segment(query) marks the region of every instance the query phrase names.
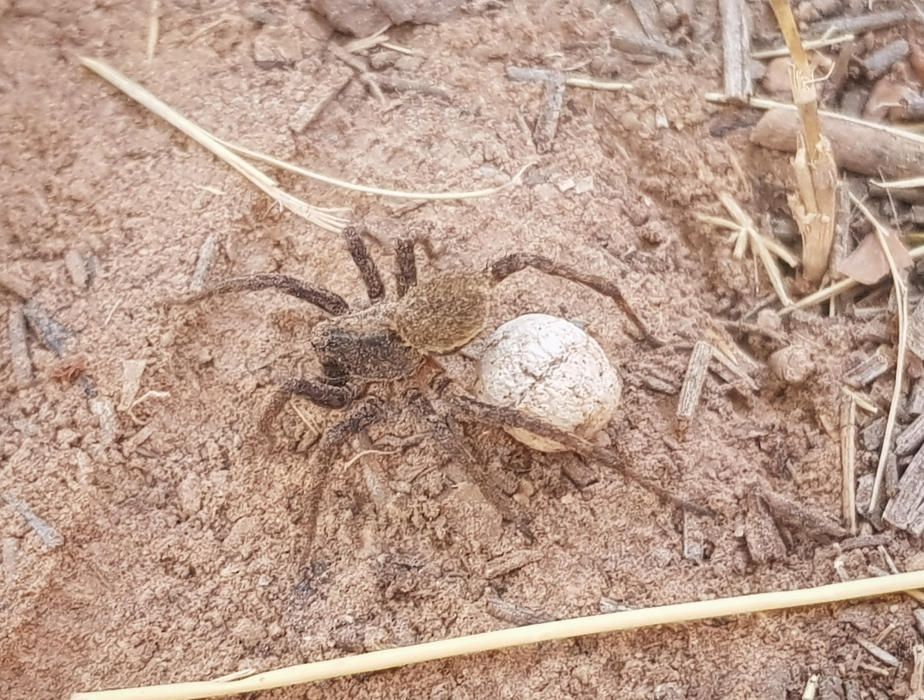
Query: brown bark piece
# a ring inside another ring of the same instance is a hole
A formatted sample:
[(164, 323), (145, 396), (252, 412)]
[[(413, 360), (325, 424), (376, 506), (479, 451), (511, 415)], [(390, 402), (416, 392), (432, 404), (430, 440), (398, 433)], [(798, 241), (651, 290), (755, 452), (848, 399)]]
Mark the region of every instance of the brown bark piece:
[[(890, 499), (883, 514), (884, 520), (898, 529), (908, 530), (920, 535), (924, 530), (924, 523), (918, 523), (924, 501), (924, 449), (915, 455), (898, 484), (898, 493)], [(912, 523), (918, 531), (912, 529)]]

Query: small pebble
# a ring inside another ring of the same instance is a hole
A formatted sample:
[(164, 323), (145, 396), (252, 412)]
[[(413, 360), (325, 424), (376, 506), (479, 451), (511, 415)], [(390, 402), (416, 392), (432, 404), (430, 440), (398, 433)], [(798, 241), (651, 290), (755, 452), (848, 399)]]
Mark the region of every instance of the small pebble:
[(810, 353), (807, 348), (797, 345), (791, 345), (776, 351), (769, 357), (769, 366), (777, 377), (788, 384), (796, 385), (801, 384), (813, 373), (814, 369)]

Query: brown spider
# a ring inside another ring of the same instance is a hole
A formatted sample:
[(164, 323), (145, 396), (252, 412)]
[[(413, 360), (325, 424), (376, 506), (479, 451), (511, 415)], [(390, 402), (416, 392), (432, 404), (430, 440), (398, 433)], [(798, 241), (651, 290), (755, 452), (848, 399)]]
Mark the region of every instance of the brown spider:
[[(309, 339), (322, 365), (322, 377), (292, 378), (281, 384), (260, 420), (260, 432), (267, 435), (271, 422), (293, 395), (302, 396), (323, 408), (349, 409), (345, 417), (326, 430), (311, 456), (312, 484), (305, 494), (306, 546), (313, 542), (321, 497), (338, 448), (355, 435), (386, 418), (384, 401), (366, 393), (374, 384), (393, 383), (414, 378), (430, 356), (454, 352), (470, 342), (484, 329), (491, 288), (512, 274), (528, 267), (582, 284), (614, 300), (647, 340), (652, 338), (645, 325), (630, 308), (616, 283), (538, 255), (519, 253), (508, 254), (480, 271), (447, 271), (418, 284), (413, 239), (395, 241), (397, 301), (386, 301), (383, 281), (357, 227), (348, 227), (343, 234), (350, 254), (359, 271), (371, 305), (354, 311), (339, 294), (282, 274), (259, 274), (229, 279), (173, 302), (186, 304), (224, 293), (274, 289), (314, 304), (332, 317), (314, 324)], [(500, 427), (517, 427), (556, 441), (579, 455), (615, 469), (669, 501), (702, 511), (632, 470), (625, 456), (587, 441), (518, 410), (487, 404), (455, 391), (446, 391), (451, 381), (445, 378), (423, 390), (409, 386), (403, 394), (409, 405), (427, 421), (429, 432), (439, 444), (461, 460), (473, 482), (482, 486), (482, 493), (505, 519), (516, 522), (523, 533), (532, 538), (521, 517), (515, 517), (496, 483), (464, 446), (464, 438), (454, 419)]]

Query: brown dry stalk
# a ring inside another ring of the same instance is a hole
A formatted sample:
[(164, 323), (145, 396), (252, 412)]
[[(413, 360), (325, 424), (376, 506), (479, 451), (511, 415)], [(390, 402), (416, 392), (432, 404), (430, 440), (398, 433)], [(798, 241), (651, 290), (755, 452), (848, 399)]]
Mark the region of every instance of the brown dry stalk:
[(838, 177), (837, 167), (830, 144), (822, 133), (813, 72), (806, 53), (788, 0), (770, 0), (793, 61), (790, 74), (794, 102), (800, 114), (801, 132), (793, 164), (797, 183), (797, 192), (790, 196), (790, 206), (803, 238), (803, 272), (808, 281), (819, 282), (825, 274), (834, 238)]

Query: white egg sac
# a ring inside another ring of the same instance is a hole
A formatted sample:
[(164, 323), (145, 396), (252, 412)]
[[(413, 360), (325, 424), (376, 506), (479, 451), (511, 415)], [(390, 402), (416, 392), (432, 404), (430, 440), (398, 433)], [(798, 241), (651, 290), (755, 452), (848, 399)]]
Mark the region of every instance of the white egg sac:
[[(480, 361), (479, 393), (482, 400), (500, 406), (516, 408), (557, 427), (588, 439), (605, 427), (617, 408), (621, 392), (621, 379), (598, 343), (581, 329), (564, 319), (544, 314), (526, 314), (503, 324), (490, 337)], [(547, 452), (564, 451), (559, 443), (520, 429), (508, 428), (508, 432), (518, 440), (535, 449)]]

